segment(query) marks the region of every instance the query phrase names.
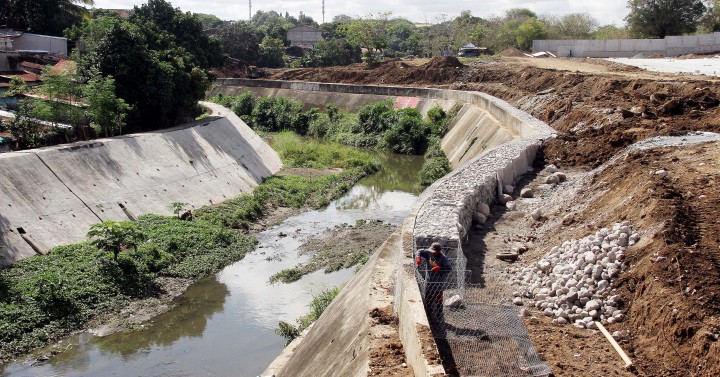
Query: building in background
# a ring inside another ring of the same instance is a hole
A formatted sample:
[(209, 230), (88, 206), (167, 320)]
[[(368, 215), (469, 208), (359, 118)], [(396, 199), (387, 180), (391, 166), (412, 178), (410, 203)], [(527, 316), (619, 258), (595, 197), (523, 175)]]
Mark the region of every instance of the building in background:
[(290, 46), (299, 46), (304, 48), (313, 47), (319, 41), (323, 40), (322, 34), (322, 30), (309, 26), (299, 26), (292, 28), (287, 31), (287, 37), (290, 42)]

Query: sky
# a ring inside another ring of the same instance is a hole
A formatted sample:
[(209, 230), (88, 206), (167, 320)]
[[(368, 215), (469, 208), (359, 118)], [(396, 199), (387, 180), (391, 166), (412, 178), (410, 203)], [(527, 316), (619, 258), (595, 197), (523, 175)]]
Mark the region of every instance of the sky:
[[(421, 0), (409, 1), (387, 0), (325, 0), (325, 21), (330, 22), (334, 16), (342, 14), (354, 17), (391, 12), (393, 17), (401, 17), (417, 23), (434, 23), (441, 22), (444, 14), (447, 20), (456, 17), (464, 10), (470, 10), (473, 15), (486, 18), (494, 15), (501, 16), (508, 9), (522, 7), (527, 8), (540, 15), (559, 15), (577, 12), (587, 12), (599, 21), (600, 25), (613, 24), (620, 26), (624, 25), (623, 19), (628, 14), (627, 0), (501, 0), (489, 1), (467, 0), (454, 0), (447, 3), (441, 0)], [(224, 20), (247, 20), (249, 11), (248, 1), (242, 0), (167, 0), (175, 7), (184, 11), (213, 14)], [(259, 10), (268, 11), (287, 12), (296, 17), (302, 12), (322, 24), (322, 0), (252, 0), (252, 14)], [(129, 9), (147, 2), (146, 0), (95, 0), (95, 8)]]

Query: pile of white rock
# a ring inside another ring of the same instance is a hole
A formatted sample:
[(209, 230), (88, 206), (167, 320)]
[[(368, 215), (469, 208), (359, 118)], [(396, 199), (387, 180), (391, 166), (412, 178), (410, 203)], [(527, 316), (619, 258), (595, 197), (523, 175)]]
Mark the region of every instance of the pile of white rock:
[[(619, 308), (621, 302), (619, 295), (610, 295), (610, 282), (628, 267), (623, 261), (625, 249), (638, 241), (640, 235), (632, 230), (629, 222), (615, 223), (611, 229), (602, 228), (594, 234), (579, 240), (566, 241), (560, 246), (553, 247), (551, 251), (540, 260), (515, 272), (513, 283), (520, 286), (520, 290), (513, 293), (515, 305), (533, 306), (543, 311), (544, 316), (554, 317), (553, 322), (559, 324), (573, 323), (576, 327), (595, 329), (597, 320), (604, 324), (624, 321), (624, 315)], [(520, 314), (529, 315), (529, 309), (523, 308)]]

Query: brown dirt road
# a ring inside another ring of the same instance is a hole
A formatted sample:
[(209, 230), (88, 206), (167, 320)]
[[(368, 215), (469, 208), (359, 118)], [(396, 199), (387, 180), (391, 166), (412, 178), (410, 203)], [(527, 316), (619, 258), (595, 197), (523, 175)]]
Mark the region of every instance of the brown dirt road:
[[(627, 321), (608, 326), (610, 331), (627, 330), (630, 336), (621, 343), (637, 367), (633, 374), (641, 376), (720, 376), (720, 263), (720, 195), (717, 189), (720, 178), (720, 149), (716, 142), (688, 147), (665, 148), (634, 152), (592, 176), (579, 194), (563, 202), (535, 232), (538, 237), (533, 250), (524, 255), (525, 262), (531, 261), (562, 241), (585, 236), (596, 226), (608, 226), (617, 221), (629, 221), (644, 234), (641, 243), (627, 250), (630, 267), (612, 285), (622, 295)], [(616, 64), (584, 59), (539, 59), (509, 58), (477, 61), (464, 65), (456, 60), (437, 58), (427, 62), (390, 61), (373, 67), (359, 65), (318, 69), (297, 69), (276, 73), (270, 78), (327, 82), (420, 86), (482, 91), (503, 99), (549, 124), (559, 132), (558, 137), (547, 142), (539, 159), (541, 163), (553, 163), (565, 170), (585, 172), (604, 164), (629, 145), (652, 136), (685, 134), (689, 131), (720, 132), (720, 80), (699, 76), (682, 76), (653, 73)], [(528, 325), (533, 342), (557, 376), (629, 375), (599, 334), (542, 321)], [(663, 168), (670, 173), (664, 178), (650, 173)]]

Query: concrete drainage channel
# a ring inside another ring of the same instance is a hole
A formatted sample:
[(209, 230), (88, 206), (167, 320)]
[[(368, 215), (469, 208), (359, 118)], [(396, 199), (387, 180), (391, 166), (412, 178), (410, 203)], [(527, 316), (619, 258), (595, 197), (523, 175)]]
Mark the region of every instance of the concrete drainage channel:
[[(495, 201), (503, 185), (512, 185), (529, 170), (542, 141), (553, 136), (554, 132), (549, 126), (501, 100), (483, 93), (419, 88), (371, 86), (280, 81), (232, 79), (221, 79), (211, 93), (236, 94), (247, 89), (260, 96), (288, 96), (319, 107), (332, 103), (346, 110), (354, 110), (362, 104), (388, 99), (412, 104), (423, 112), (437, 103), (447, 109), (456, 104), (462, 105), (462, 109), (450, 125), (450, 130), (442, 142), (443, 150), (450, 158), (455, 170), (432, 185), (420, 197), (409, 217), (404, 221), (395, 255), (397, 268), (394, 269), (393, 308), (398, 319), (398, 330), (408, 364), (416, 376), (433, 376), (449, 373), (470, 376), (547, 376), (551, 372), (534, 349), (525, 328), (516, 311), (504, 298), (513, 296), (502, 292), (488, 292), (483, 286), (469, 284), (461, 244), (467, 238), (473, 215)], [(457, 296), (454, 307), (448, 308), (442, 321), (430, 324), (422, 302), (423, 290), (428, 287), (416, 272), (413, 256), (417, 247), (429, 245), (433, 241), (441, 242), (454, 258), (456, 271), (447, 283), (445, 298)], [(292, 369), (294, 354), (302, 354), (304, 349), (324, 346), (312, 343), (319, 337), (309, 337), (281, 355), (282, 362), (273, 369), (296, 375), (307, 375), (306, 371)], [(439, 350), (453, 359), (444, 364), (455, 370), (446, 370), (431, 354)], [(342, 300), (360, 288), (344, 289), (338, 298)], [(425, 338), (430, 332), (436, 343), (429, 347)], [(360, 286), (357, 275), (347, 287)], [(313, 329), (317, 332), (326, 318), (321, 318)], [(334, 338), (338, 348), (344, 343)], [(322, 317), (337, 315), (329, 312)]]

